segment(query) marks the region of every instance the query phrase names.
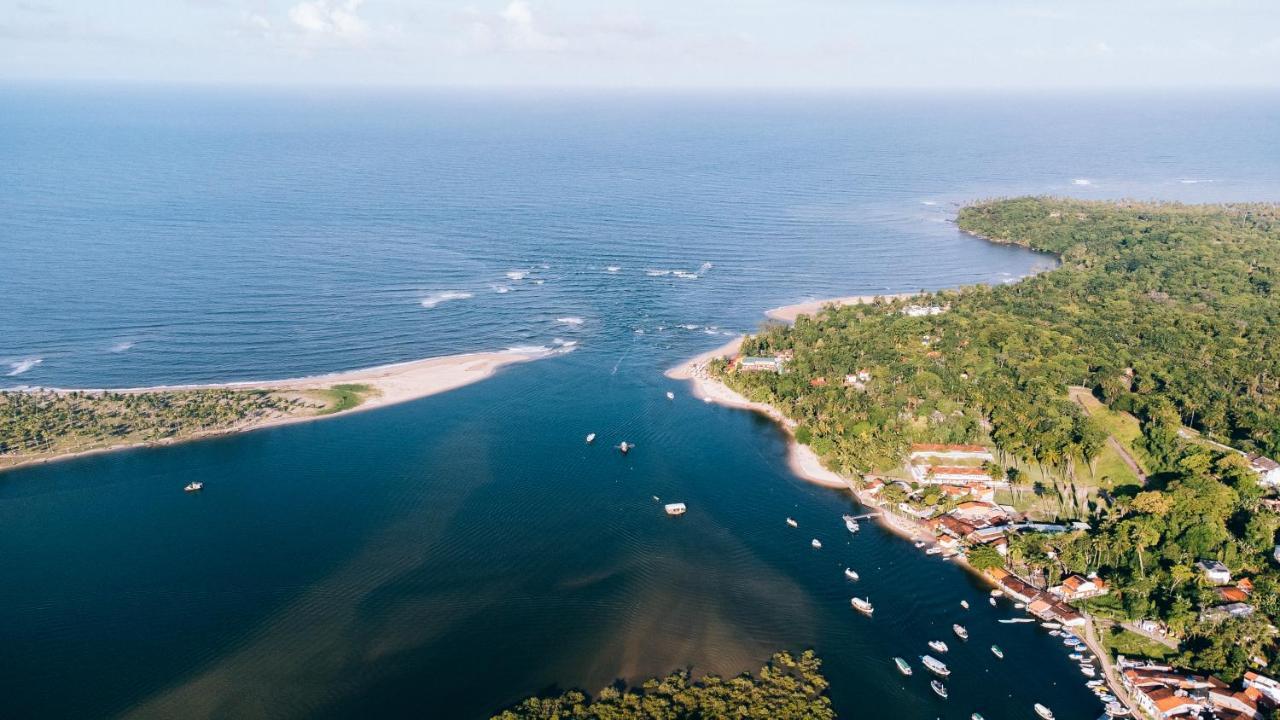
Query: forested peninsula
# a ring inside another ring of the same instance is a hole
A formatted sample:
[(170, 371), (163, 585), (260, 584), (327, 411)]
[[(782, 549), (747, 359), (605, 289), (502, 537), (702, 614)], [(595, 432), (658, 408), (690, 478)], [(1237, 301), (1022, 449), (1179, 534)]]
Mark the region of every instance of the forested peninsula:
[[(986, 470), (1009, 485), (996, 498), (1032, 519), (1084, 522), (1089, 528), (1054, 534), (1022, 532), (1009, 539), (1007, 566), (1053, 583), (1070, 574), (1100, 574), (1112, 592), (1080, 604), (1097, 618), (1158, 623), (1178, 648), (1173, 662), (1235, 680), (1248, 668), (1270, 665), (1277, 652), (1275, 622), (1280, 615), (1280, 573), (1272, 556), (1280, 522), (1258, 459), (1280, 451), (1280, 207), (1265, 204), (1195, 205), (1018, 198), (978, 203), (959, 211), (959, 228), (988, 240), (1057, 254), (1060, 267), (1011, 284), (969, 287), (874, 303), (827, 308), (790, 326), (768, 325), (742, 344), (742, 356), (774, 359), (778, 371), (746, 372), (740, 363), (713, 362), (708, 370), (749, 399), (770, 404), (798, 423), (796, 439), (811, 446), (829, 467), (855, 478), (872, 473), (889, 481), (884, 498), (922, 508), (950, 508), (935, 486), (915, 482), (903, 462), (914, 443), (980, 444), (997, 450)], [(1219, 613), (1227, 591), (1200, 571), (1213, 560), (1248, 580), (1245, 612)]]

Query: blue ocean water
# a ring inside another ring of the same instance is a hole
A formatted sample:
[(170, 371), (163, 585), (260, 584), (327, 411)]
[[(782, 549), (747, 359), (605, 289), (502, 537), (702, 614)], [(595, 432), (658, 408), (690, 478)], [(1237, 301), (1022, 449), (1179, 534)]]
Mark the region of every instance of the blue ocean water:
[[(1024, 717), (1038, 700), (1068, 719), (1100, 711), (1057, 640), (1028, 625), (1001, 625), (975, 580), (872, 527), (849, 538), (839, 516), (855, 507), (846, 495), (803, 483), (787, 472), (781, 433), (758, 416), (697, 403), (661, 371), (760, 323), (764, 308), (816, 297), (1014, 281), (1053, 259), (964, 237), (951, 224), (958, 202), (1022, 193), (1212, 201), (1280, 198), (1280, 102), (1255, 95), (756, 95), (355, 93), (8, 86), (0, 90), (0, 385), (94, 387), (289, 377), (476, 350), (573, 344), (574, 352), (507, 370), (482, 384), (384, 410), (186, 445), (97, 456), (0, 475), (0, 692), (7, 717), (484, 717), (525, 695), (557, 687), (598, 688), (682, 667), (725, 674), (754, 669), (775, 650), (815, 647), (825, 659), (836, 707), (846, 717)], [(962, 620), (975, 639), (952, 643), (950, 701), (934, 698), (923, 675), (900, 677), (891, 656), (914, 659)], [(652, 496), (689, 503), (690, 513), (676, 521), (662, 515)], [(848, 608), (854, 592), (877, 603), (874, 621)], [(639, 445), (626, 459), (607, 449), (624, 438)], [(207, 483), (198, 498), (179, 492), (193, 478)], [(847, 565), (864, 577), (853, 588), (840, 573)]]

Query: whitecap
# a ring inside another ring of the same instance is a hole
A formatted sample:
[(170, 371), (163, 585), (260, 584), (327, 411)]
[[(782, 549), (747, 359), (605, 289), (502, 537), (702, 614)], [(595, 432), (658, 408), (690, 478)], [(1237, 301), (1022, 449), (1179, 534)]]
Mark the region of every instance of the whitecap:
[(16, 376), (26, 372), (43, 362), (43, 358), (37, 357), (33, 358), (27, 358), (8, 363), (10, 370), (6, 376)]
[(545, 280), (538, 279), (540, 280), (535, 280), (534, 283), (536, 285), (543, 285), (545, 282)]
[(565, 339), (556, 337), (552, 341), (553, 344), (562, 348), (571, 348), (577, 345), (578, 341)]
[(704, 274), (714, 267), (714, 264), (710, 262), (705, 262), (699, 267), (698, 274)]
[(670, 275), (673, 272), (670, 270), (664, 270), (654, 269), (652, 270), (647, 270), (646, 275), (653, 277), (658, 277)]
[(1082, 178), (1077, 178), (1072, 180), (1072, 184), (1078, 186), (1087, 186), (1092, 185), (1092, 181), (1088, 179)]
[(547, 354), (554, 352), (554, 348), (536, 345), (521, 345), (507, 348), (504, 352), (510, 354), (515, 354), (538, 355)]
[(679, 270), (670, 273), (674, 276), (683, 279), (688, 279), (695, 280), (700, 278), (699, 273)]
[(505, 273), (506, 277), (514, 281), (518, 281), (524, 279), (529, 275), (529, 271), (509, 271)]
[(621, 269), (621, 267), (617, 265), (610, 265), (605, 267), (605, 271), (609, 273), (618, 273)]
[(921, 201), (921, 204), (928, 206), (933, 206), (937, 205), (937, 201), (931, 201), (927, 200), (925, 201)]
[(684, 324), (680, 326), (681, 328), (692, 331), (700, 329), (700, 326), (695, 324)]
[(495, 285), (490, 287), (492, 287), (493, 291), (499, 294), (504, 294), (509, 292), (513, 289), (509, 286), (503, 285)]
[(562, 317), (555, 320), (558, 323), (574, 326), (580, 326), (585, 322), (583, 318), (577, 317)]
[(123, 341), (112, 344), (108, 352), (115, 353), (122, 353), (132, 348), (136, 343), (133, 341)]
[(446, 291), (431, 295), (421, 300), (421, 306), (425, 308), (433, 308), (442, 303), (455, 300), (467, 299), (473, 297), (473, 293), (461, 291)]
[(1215, 180), (1207, 179), (1181, 178), (1178, 182), (1182, 184), (1189, 184), (1211, 183), (1216, 182)]

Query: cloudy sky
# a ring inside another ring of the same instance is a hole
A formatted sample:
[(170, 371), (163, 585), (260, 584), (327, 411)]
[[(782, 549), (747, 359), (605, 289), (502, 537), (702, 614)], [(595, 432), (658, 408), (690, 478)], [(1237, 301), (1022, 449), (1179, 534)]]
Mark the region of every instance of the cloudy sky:
[(464, 86), (740, 87), (836, 88), (855, 87), (920, 87), (1275, 86), (1280, 84), (1280, 0), (622, 0), (0, 0), (0, 80), (110, 80), (147, 83)]

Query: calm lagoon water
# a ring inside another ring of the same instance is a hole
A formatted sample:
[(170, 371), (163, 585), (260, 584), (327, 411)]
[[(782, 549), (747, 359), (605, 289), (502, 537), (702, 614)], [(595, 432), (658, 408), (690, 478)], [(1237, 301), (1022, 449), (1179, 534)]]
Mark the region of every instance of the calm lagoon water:
[[(951, 224), (957, 202), (998, 195), (1040, 193), (1201, 201), (1280, 198), (1278, 99), (1253, 96), (757, 96), (366, 94), (6, 87), (0, 93), (0, 384), (95, 387), (295, 376), (474, 350), (576, 344), (572, 353), (506, 370), (490, 381), (390, 409), (193, 444), (97, 456), (0, 475), (0, 694), (4, 717), (351, 717), (482, 718), (527, 694), (564, 686), (591, 689), (688, 666), (696, 673), (753, 670), (776, 649), (816, 648), (824, 660), (843, 717), (1023, 719), (1038, 700), (1066, 719), (1095, 717), (1100, 710), (1059, 642), (1034, 626), (996, 624), (1014, 610), (989, 607), (972, 578), (871, 526), (850, 538), (839, 519), (853, 501), (790, 476), (779, 431), (758, 416), (697, 403), (661, 371), (760, 323), (764, 308), (815, 297), (1007, 282), (1052, 264), (1051, 258), (962, 237)], [(974, 639), (951, 642), (951, 700), (934, 698), (924, 673), (900, 677), (890, 657), (916, 658), (960, 620)], [(688, 516), (667, 519), (652, 496), (689, 503)], [(849, 609), (854, 592), (877, 603), (874, 621)], [(624, 438), (639, 448), (625, 459), (608, 448)], [(207, 483), (199, 497), (180, 492), (190, 479)], [(863, 574), (856, 587), (841, 576), (846, 565)]]

